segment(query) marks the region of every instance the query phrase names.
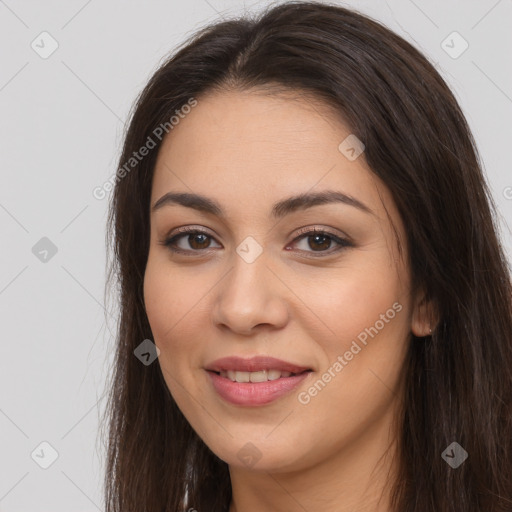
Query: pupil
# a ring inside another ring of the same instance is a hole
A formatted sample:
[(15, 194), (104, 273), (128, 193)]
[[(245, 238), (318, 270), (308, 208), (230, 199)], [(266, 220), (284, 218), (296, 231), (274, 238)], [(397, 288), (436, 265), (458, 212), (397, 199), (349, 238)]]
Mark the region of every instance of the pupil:
[[(320, 248), (328, 248), (329, 244), (329, 239), (327, 236), (323, 235), (314, 235), (312, 238), (316, 241), (314, 242), (315, 244), (317, 239), (323, 240), (327, 240), (327, 246), (324, 245), (326, 244), (319, 244), (325, 246)], [(311, 243), (310, 246), (313, 250), (315, 248), (311, 247)]]
[[(201, 234), (194, 234), (196, 235), (191, 235), (191, 236), (194, 241), (197, 240), (198, 237), (203, 237), (203, 242), (200, 241), (199, 244), (201, 246), (207, 244), (206, 242), (208, 238), (207, 235)], [(194, 247), (194, 243), (190, 244)], [(200, 247), (198, 248), (203, 248), (201, 247)], [(190, 242), (190, 239), (189, 240)]]

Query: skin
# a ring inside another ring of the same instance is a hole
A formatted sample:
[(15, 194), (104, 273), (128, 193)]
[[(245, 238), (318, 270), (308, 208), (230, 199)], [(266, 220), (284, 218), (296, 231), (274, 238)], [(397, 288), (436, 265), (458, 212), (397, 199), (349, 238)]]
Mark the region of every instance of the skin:
[[(385, 476), (393, 477), (396, 431), (393, 419), (401, 400), (401, 370), (412, 330), (418, 336), (427, 335), (431, 324), (421, 290), (411, 293), (404, 227), (388, 188), (369, 170), (363, 155), (351, 162), (337, 147), (352, 132), (327, 106), (314, 99), (290, 94), (265, 94), (255, 90), (215, 92), (198, 98), (198, 105), (166, 136), (155, 167), (151, 205), (167, 192), (194, 192), (214, 198), (226, 212), (225, 219), (180, 205), (167, 205), (151, 214), (151, 242), (144, 282), (144, 295), (147, 314), (160, 355), (158, 360), (170, 392), (192, 427), (216, 455), (229, 464), (233, 493), (230, 512), (289, 511), (390, 511)], [(214, 391), (204, 367), (218, 358), (231, 355), (246, 357), (260, 354), (269, 355), (314, 369), (299, 388), (267, 405), (251, 407), (228, 404)], [(342, 203), (318, 205), (276, 220), (269, 216), (273, 203), (294, 194), (334, 189), (358, 199), (372, 210), (372, 215)], [(374, 324), (397, 302), (402, 309), (378, 331), (330, 382), (305, 405), (298, 400), (350, 347), (359, 334)], [(206, 240), (185, 234), (175, 245), (190, 254), (174, 254), (162, 243), (183, 226), (201, 227), (209, 232)], [(253, 237), (264, 251), (250, 264), (235, 251), (247, 236)], [(354, 245), (340, 248), (334, 240), (296, 234), (303, 227), (322, 229), (342, 238), (350, 237)], [(260, 458), (251, 466), (237, 456), (248, 441), (254, 445)], [(401, 259), (386, 208), (401, 238), (405, 253)]]

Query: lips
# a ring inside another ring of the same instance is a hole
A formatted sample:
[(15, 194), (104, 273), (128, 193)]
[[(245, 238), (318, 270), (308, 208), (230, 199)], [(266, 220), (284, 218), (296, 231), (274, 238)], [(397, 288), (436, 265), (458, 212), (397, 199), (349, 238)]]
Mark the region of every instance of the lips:
[(216, 360), (205, 367), (206, 370), (218, 373), (230, 371), (247, 372), (254, 372), (274, 370), (284, 372), (289, 372), (293, 374), (299, 374), (312, 369), (307, 367), (299, 365), (279, 359), (267, 356), (256, 356), (248, 359), (235, 356), (231, 356)]
[(268, 356), (257, 356), (250, 358), (244, 358), (236, 356), (232, 356), (219, 359), (205, 366), (206, 373), (213, 388), (222, 399), (231, 404), (239, 406), (263, 406), (289, 394), (310, 376), (314, 372), (311, 368)]

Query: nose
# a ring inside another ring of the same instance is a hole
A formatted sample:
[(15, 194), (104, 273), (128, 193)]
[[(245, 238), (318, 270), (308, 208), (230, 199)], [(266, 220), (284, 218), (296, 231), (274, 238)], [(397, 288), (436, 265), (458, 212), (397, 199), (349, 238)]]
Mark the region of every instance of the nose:
[(289, 313), (286, 296), (288, 289), (273, 269), (268, 266), (269, 262), (264, 253), (251, 262), (246, 261), (235, 252), (232, 259), (234, 263), (214, 289), (213, 323), (221, 329), (227, 329), (241, 335), (250, 335), (261, 329), (272, 330), (281, 328), (287, 323)]

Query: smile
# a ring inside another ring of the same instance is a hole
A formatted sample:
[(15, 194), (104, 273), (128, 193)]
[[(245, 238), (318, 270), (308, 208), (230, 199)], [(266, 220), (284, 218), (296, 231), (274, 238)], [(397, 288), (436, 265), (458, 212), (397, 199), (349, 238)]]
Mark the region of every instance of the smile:
[(251, 382), (251, 383), (271, 381), (297, 375), (297, 373), (275, 369), (271, 369), (269, 370), (264, 370), (252, 372), (242, 371), (235, 371), (231, 370), (219, 372), (220, 376), (229, 379), (234, 382), (243, 383)]
[[(298, 374), (293, 374), (289, 372), (283, 372), (279, 370), (264, 370), (259, 372), (240, 372), (236, 371), (222, 372), (207, 371), (214, 391), (225, 401), (231, 404), (241, 406), (261, 406), (275, 401), (289, 394), (303, 382), (313, 372), (310, 370), (306, 370)], [(269, 377), (276, 377), (272, 379)]]

